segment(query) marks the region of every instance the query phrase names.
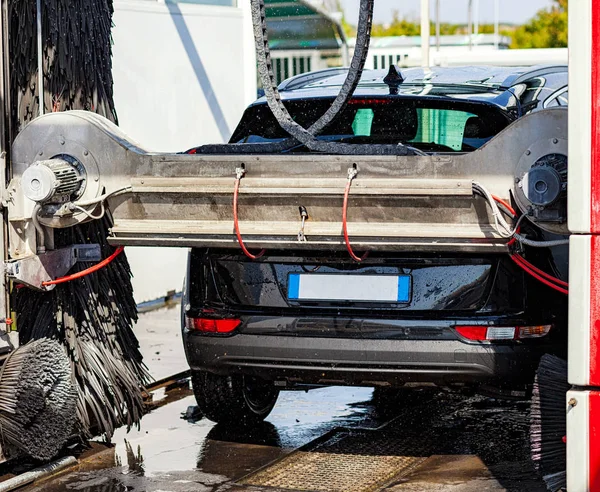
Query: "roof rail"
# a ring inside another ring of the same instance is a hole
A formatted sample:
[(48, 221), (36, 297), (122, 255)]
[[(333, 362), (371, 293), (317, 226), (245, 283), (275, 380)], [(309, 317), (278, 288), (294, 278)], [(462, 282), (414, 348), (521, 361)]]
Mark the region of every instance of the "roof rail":
[(340, 67), (338, 68), (331, 68), (300, 74), (287, 79), (280, 83), (278, 89), (280, 92), (300, 89), (311, 83), (326, 79), (346, 72), (350, 69), (346, 67)]
[(509, 88), (532, 78), (554, 73), (566, 71), (568, 70), (568, 65), (537, 65), (531, 67), (531, 69), (520, 74), (514, 74), (507, 77), (502, 83), (502, 88)]

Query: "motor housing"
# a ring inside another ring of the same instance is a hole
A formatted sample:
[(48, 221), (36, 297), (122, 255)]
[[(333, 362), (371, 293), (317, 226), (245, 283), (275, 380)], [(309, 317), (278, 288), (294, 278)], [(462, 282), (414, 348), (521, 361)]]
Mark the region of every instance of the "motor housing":
[(26, 169), (21, 178), (23, 193), (27, 198), (38, 203), (63, 203), (82, 195), (85, 188), (85, 169), (75, 159), (62, 156), (48, 160), (38, 161)]
[(552, 139), (551, 141), (527, 150), (521, 159), (515, 177), (514, 198), (521, 212), (527, 215), (530, 221), (542, 229), (557, 234), (568, 234), (567, 219), (567, 193), (568, 173), (567, 142), (557, 139)]

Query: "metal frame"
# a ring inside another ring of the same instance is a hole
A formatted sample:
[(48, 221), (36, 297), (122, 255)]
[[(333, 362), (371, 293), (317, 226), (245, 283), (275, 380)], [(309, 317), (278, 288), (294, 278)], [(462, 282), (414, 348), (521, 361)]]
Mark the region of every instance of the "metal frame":
[[(495, 231), (493, 218), (485, 200), (472, 192), (473, 180), (481, 183), (494, 194), (507, 199), (524, 162), (534, 162), (548, 153), (566, 152), (567, 110), (557, 108), (533, 113), (515, 122), (480, 149), (472, 153), (417, 156), (374, 155), (368, 156), (308, 154), (234, 155), (148, 154), (128, 140), (117, 127), (93, 113), (78, 111), (48, 114), (33, 121), (18, 135), (13, 147), (14, 177), (10, 186), (10, 257), (17, 260), (36, 253), (36, 234), (31, 219), (35, 204), (20, 192), (20, 176), (42, 155), (51, 155), (59, 141), (61, 151), (84, 163), (89, 161), (98, 166), (100, 183), (94, 183), (95, 188), (111, 193), (125, 188), (130, 191), (107, 198), (115, 222), (109, 240), (120, 245), (163, 245), (183, 247), (197, 246), (239, 248), (233, 233), (232, 198), (235, 174), (240, 167), (245, 170), (240, 189), (240, 230), (251, 247), (345, 250), (341, 221), (343, 196), (349, 169), (356, 169), (349, 210), (349, 233), (356, 247), (377, 250), (461, 251), (487, 253), (507, 252), (506, 239)], [(71, 226), (80, 220), (79, 216), (49, 215), (39, 220), (50, 229)], [(304, 225), (304, 242), (297, 241), (303, 223), (298, 207), (305, 207), (310, 218)]]
[[(8, 0), (1, 0), (0, 5), (0, 14), (1, 18), (0, 27), (0, 114), (0, 193), (4, 198), (8, 181), (12, 176), (10, 164), (10, 138), (12, 131), (10, 120), (10, 96), (8, 66), (9, 68), (9, 54), (8, 45), (9, 41), (8, 30)], [(11, 331), (11, 326), (5, 322), (11, 318), (9, 303), (9, 289), (10, 285), (5, 275), (0, 275), (0, 354), (4, 354), (14, 348), (18, 347), (18, 337), (15, 331)], [(8, 260), (7, 212), (3, 207), (0, 213), (2, 217), (2, 224), (0, 228), (0, 243), (2, 250), (2, 261)], [(4, 459), (0, 449), (0, 462)]]

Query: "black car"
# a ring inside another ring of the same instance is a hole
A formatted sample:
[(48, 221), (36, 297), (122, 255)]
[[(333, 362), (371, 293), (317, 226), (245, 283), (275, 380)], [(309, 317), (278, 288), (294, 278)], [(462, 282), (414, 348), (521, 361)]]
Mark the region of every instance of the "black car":
[[(256, 421), (266, 417), (274, 405), (280, 389), (306, 385), (350, 385), (396, 387), (429, 383), (449, 387), (467, 386), (508, 395), (521, 394), (531, 382), (541, 354), (548, 352), (562, 354), (565, 350), (566, 298), (527, 274), (506, 255), (493, 254), (402, 252), (374, 252), (358, 264), (341, 251), (321, 250), (270, 251), (255, 262), (232, 249), (191, 249), (183, 302), (183, 331), (186, 354), (193, 373), (193, 387), (201, 410), (214, 421)], [(522, 68), (469, 67), (402, 70), (404, 81), (393, 97), (383, 81), (386, 71), (364, 71), (360, 84), (343, 113), (318, 137), (323, 140), (363, 144), (402, 143), (424, 154), (442, 154), (475, 151), (523, 115), (549, 106), (568, 105), (567, 72), (566, 66)], [(342, 70), (331, 70), (298, 76), (280, 84), (281, 97), (295, 121), (307, 127), (327, 109), (345, 78)], [(230, 142), (273, 142), (287, 138), (262, 98), (247, 108)], [(537, 248), (528, 255), (540, 269), (566, 279), (566, 248)], [(310, 152), (300, 144), (287, 152)]]

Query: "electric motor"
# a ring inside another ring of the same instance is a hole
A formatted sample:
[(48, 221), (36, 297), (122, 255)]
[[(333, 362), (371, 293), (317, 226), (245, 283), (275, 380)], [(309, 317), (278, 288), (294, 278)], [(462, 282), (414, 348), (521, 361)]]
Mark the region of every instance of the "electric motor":
[(60, 156), (49, 160), (39, 161), (25, 170), (21, 178), (23, 193), (26, 197), (38, 203), (62, 203), (71, 200), (73, 196), (81, 195), (85, 186), (85, 169), (75, 160), (66, 156)]
[(568, 159), (566, 153), (566, 142), (554, 138), (551, 142), (551, 147), (547, 144), (528, 150), (520, 160), (515, 179), (514, 198), (520, 210), (527, 215), (528, 219), (542, 229), (557, 234), (567, 234), (567, 194), (568, 172)]

